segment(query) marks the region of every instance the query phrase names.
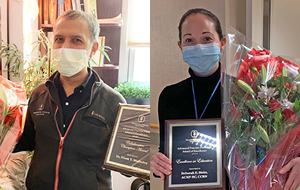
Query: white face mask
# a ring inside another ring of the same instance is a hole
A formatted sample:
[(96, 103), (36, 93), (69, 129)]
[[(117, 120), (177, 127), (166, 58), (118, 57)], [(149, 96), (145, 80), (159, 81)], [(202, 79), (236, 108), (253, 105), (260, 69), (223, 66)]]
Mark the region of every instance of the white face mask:
[(61, 75), (68, 77), (70, 77), (76, 74), (82, 70), (87, 64), (89, 59), (90, 49), (89, 50), (81, 49), (75, 49), (61, 48), (59, 49), (53, 49), (52, 51), (53, 63)]

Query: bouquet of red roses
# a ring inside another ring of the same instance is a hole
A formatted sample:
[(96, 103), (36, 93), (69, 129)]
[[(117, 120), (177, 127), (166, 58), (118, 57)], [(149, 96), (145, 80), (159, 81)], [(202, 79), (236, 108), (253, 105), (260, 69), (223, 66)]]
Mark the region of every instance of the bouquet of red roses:
[(4, 167), (4, 164), (15, 145), (20, 136), (21, 136), (25, 118), (26, 106), (25, 107), (26, 101), (26, 94), (24, 88), (8, 80), (1, 76), (0, 77), (0, 167)]
[(278, 173), (280, 169), (292, 159), (300, 155), (300, 81), (299, 66), (279, 56), (275, 57), (270, 52), (265, 49), (255, 48), (247, 48), (245, 44), (249, 43), (246, 38), (240, 35), (235, 35), (229, 34), (228, 36), (230, 43), (229, 51), (233, 56), (232, 64), (226, 64), (226, 73), (223, 88), (224, 99), (223, 110), (225, 120), (226, 136), (225, 145), (226, 159), (225, 163), (233, 189), (265, 190), (272, 189), (282, 189), (289, 174), (282, 175)]

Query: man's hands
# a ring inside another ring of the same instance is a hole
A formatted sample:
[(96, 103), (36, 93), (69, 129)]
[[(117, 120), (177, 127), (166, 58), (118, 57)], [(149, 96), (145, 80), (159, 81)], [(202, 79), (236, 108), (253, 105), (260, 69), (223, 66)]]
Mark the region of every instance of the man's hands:
[(284, 174), (290, 171), (290, 173), (283, 190), (298, 190), (296, 189), (300, 187), (300, 157), (298, 157), (292, 160), (279, 171), (280, 174)]
[(162, 181), (163, 180), (165, 179), (165, 175), (170, 175), (172, 170), (171, 163), (170, 159), (168, 158), (163, 154), (159, 152), (152, 156), (151, 167), (151, 171), (152, 169), (153, 173), (161, 177)]

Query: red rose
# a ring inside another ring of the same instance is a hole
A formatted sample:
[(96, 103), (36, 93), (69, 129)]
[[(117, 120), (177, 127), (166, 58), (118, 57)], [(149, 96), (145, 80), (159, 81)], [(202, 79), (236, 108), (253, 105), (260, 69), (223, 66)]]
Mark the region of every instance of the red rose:
[(250, 108), (251, 112), (250, 115), (253, 119), (262, 118), (263, 118), (262, 114), (260, 113), (255, 112), (254, 110)]
[(276, 68), (278, 64), (277, 60), (273, 57), (271, 53), (265, 49), (263, 50), (256, 50), (253, 48), (248, 54), (247, 56), (242, 63), (240, 67), (237, 75), (236, 80), (237, 82), (240, 78), (242, 80), (252, 87), (254, 91), (257, 91), (256, 86), (256, 80), (258, 76), (258, 73), (252, 71), (252, 67), (256, 68), (259, 73), (260, 71), (262, 66), (265, 66), (267, 68), (271, 65)]
[(284, 114), (286, 122), (289, 124), (297, 122), (297, 118), (295, 114), (292, 110), (288, 109), (284, 109), (282, 113), (283, 116)]
[(279, 101), (275, 100), (276, 99), (271, 99), (270, 102), (269, 107), (268, 105), (270, 112), (274, 113), (279, 107), (280, 109), (280, 105)]

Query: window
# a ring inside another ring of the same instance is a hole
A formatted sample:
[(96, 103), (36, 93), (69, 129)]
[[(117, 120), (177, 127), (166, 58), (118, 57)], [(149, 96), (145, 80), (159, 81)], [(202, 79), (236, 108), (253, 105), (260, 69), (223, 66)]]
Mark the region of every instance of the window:
[(130, 48), (129, 51), (129, 62), (128, 81), (133, 81), (150, 82), (150, 47), (138, 47), (134, 48)]
[(122, 71), (122, 72), (126, 72), (125, 77), (121, 80), (146, 82), (150, 82), (150, 0), (128, 0), (128, 14), (126, 38), (127, 39), (126, 46), (126, 50), (128, 59), (124, 64), (126, 65)]

